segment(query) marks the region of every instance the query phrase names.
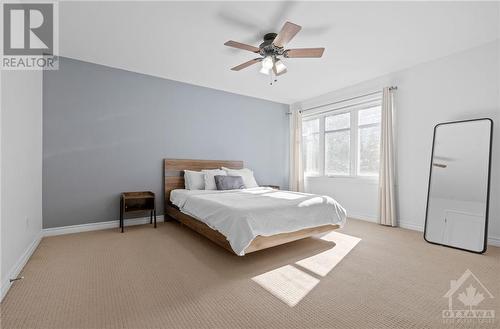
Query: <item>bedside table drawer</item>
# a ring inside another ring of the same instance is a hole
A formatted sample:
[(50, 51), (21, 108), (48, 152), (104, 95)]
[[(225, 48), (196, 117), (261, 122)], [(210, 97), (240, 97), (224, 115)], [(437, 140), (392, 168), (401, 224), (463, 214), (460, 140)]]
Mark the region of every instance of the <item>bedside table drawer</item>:
[(125, 207), (124, 208), (126, 212), (136, 211), (153, 210), (155, 206), (155, 200), (152, 198), (146, 198), (144, 199), (127, 199), (125, 203)]

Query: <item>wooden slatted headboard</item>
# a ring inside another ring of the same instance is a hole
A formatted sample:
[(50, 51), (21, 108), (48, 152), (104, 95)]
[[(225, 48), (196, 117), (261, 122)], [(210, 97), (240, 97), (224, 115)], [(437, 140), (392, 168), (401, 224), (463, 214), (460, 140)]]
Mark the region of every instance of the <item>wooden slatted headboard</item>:
[(205, 169), (217, 169), (223, 166), (232, 169), (242, 169), (244, 165), (242, 161), (218, 160), (207, 160), (185, 159), (164, 159), (164, 194), (165, 210), (168, 205), (171, 205), (170, 200), (170, 192), (174, 189), (184, 189), (184, 170), (188, 170), (199, 171)]

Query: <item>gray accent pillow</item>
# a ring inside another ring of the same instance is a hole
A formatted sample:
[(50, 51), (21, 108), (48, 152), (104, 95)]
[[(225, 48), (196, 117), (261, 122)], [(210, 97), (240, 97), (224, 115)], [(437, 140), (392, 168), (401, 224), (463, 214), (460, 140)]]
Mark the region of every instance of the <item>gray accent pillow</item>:
[(219, 175), (214, 176), (214, 177), (217, 189), (218, 190), (227, 190), (240, 189), (244, 189), (245, 185), (241, 176), (233, 176)]

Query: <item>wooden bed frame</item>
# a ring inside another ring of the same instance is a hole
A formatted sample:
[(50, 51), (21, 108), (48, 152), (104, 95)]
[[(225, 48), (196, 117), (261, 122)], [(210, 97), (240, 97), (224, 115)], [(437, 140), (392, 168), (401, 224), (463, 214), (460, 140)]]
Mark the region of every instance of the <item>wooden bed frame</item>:
[[(165, 220), (169, 217), (174, 219), (211, 240), (220, 246), (234, 253), (229, 243), (224, 235), (198, 220), (181, 212), (178, 208), (170, 202), (170, 192), (175, 189), (184, 189), (184, 170), (190, 170), (199, 171), (203, 169), (216, 169), (222, 166), (233, 169), (243, 169), (243, 161), (205, 160), (177, 159), (164, 159), (164, 194)], [(257, 236), (245, 250), (246, 254), (301, 239), (328, 232), (340, 227), (337, 225), (325, 225), (301, 230), (289, 233), (283, 233), (270, 236)]]

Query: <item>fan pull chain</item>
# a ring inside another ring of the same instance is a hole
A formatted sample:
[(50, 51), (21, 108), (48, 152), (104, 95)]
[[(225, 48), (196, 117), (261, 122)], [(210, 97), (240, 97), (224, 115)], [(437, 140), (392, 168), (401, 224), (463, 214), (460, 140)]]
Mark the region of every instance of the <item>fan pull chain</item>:
[(277, 76), (274, 76), (274, 70), (271, 69), (270, 72), (269, 77), (270, 75), (270, 85), (274, 85), (272, 84), (277, 82)]

